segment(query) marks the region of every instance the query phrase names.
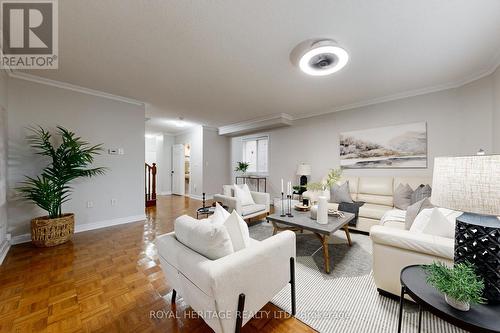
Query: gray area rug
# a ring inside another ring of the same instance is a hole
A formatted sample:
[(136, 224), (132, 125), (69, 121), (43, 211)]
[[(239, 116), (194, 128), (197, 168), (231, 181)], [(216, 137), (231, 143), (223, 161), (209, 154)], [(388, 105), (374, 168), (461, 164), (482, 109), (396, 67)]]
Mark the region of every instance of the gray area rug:
[[(321, 245), (316, 236), (306, 233), (297, 235), (297, 261), (296, 266), (297, 318), (320, 332), (397, 332), (397, 327), (399, 303), (392, 299), (379, 295), (372, 277), (371, 246), (371, 239), (366, 235), (351, 233), (353, 246), (349, 247), (343, 231), (339, 231), (332, 236), (329, 243), (331, 275), (324, 273), (323, 258)], [(452, 333), (465, 332), (436, 317), (428, 312), (424, 312), (422, 320), (422, 332)], [(406, 333), (417, 332), (418, 314), (417, 308), (414, 304), (406, 303), (405, 308), (402, 331)], [(251, 237), (258, 240), (263, 240), (271, 236), (273, 228), (271, 224), (264, 222), (249, 227)], [(290, 313), (290, 287), (286, 286), (271, 302)]]

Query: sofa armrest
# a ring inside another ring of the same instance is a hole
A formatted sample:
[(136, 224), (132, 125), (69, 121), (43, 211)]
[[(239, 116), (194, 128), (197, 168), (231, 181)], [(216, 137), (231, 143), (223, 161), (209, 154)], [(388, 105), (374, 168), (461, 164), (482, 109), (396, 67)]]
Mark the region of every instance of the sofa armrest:
[(222, 202), (222, 204), (228, 207), (227, 211), (231, 213), (235, 209), (241, 216), (242, 212), (241, 203), (237, 198), (223, 195), (221, 194), (217, 194), (215, 195), (214, 196), (214, 200), (217, 201)]
[[(292, 231), (285, 231), (260, 242), (256, 243), (252, 246), (216, 260), (209, 266), (207, 274), (211, 282), (217, 306), (218, 311), (229, 311), (232, 315), (236, 312), (239, 294), (245, 294), (245, 313), (256, 313), (280, 291), (288, 284), (291, 278), (290, 274), (290, 258), (296, 258), (295, 235)], [(233, 332), (235, 327), (234, 315), (227, 320), (220, 320), (225, 332)], [(245, 317), (243, 323), (247, 322), (251, 318)]]
[(375, 225), (370, 230), (370, 236), (374, 244), (380, 244), (420, 253), (424, 253), (429, 255), (443, 258), (453, 260), (454, 254), (454, 239), (420, 233), (411, 232), (408, 230), (403, 230), (380, 225)]
[(251, 191), (251, 194), (253, 199), (256, 204), (263, 204), (267, 206), (269, 209), (270, 203), (270, 194), (268, 193)]

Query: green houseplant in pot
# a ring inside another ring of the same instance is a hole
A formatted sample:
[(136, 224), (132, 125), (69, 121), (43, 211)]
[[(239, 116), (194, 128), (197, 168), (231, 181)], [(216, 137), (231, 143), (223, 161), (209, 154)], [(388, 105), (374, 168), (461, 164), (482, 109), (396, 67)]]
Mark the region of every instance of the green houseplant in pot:
[(245, 175), (250, 165), (250, 164), (246, 162), (240, 161), (241, 162), (237, 162), (237, 165), (235, 169), (236, 172), (240, 172), (244, 175)]
[(434, 262), (433, 264), (423, 266), (427, 276), (427, 283), (433, 286), (445, 295), (445, 301), (451, 306), (462, 311), (468, 311), (471, 304), (483, 303), (485, 301), (482, 296), (484, 288), (484, 282), (476, 275), (474, 266), (468, 262), (456, 264), (452, 268), (448, 267), (442, 263)]
[(70, 213), (66, 214), (62, 213), (62, 205), (69, 200), (72, 191), (71, 182), (81, 177), (91, 177), (105, 173), (105, 168), (99, 167), (90, 167), (94, 160), (94, 157), (102, 151), (101, 145), (92, 145), (83, 140), (74, 133), (58, 125), (57, 132), (59, 145), (55, 146), (51, 133), (41, 127), (31, 128), (32, 134), (27, 137), (30, 146), (40, 155), (47, 159), (48, 164), (37, 177), (27, 177), (18, 189), (23, 198), (35, 204), (47, 212), (47, 216), (38, 217), (31, 220), (31, 235), (33, 244), (42, 247), (54, 246), (65, 242), (71, 239), (74, 232), (74, 214)]

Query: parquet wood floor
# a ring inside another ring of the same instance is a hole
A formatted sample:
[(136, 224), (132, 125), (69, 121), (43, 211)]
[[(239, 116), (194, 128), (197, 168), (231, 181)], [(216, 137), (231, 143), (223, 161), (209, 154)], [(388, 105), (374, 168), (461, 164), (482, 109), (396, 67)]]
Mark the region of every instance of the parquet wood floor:
[[(195, 215), (195, 211), (202, 202), (176, 196), (161, 196), (156, 207), (147, 208), (147, 221), (133, 223), (75, 234), (73, 241), (56, 247), (44, 249), (36, 248), (29, 243), (13, 246), (0, 268), (0, 332), (211, 332), (210, 328), (200, 319), (195, 317), (188, 305), (179, 302), (173, 307), (164, 298), (171, 290), (160, 267), (153, 241), (157, 235), (172, 231), (174, 218), (182, 214)], [(296, 318), (286, 318), (279, 308), (269, 303), (263, 308), (272, 314), (269, 318), (253, 319), (243, 328), (243, 332), (315, 332)], [(151, 316), (151, 310), (167, 314), (174, 310), (177, 316)]]

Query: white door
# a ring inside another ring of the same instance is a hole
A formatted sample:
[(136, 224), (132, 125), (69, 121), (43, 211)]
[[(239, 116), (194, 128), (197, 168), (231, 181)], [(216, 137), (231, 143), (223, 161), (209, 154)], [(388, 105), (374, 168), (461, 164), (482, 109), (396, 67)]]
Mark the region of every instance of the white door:
[(184, 187), (185, 179), (185, 167), (184, 144), (177, 144), (172, 146), (172, 193), (178, 195), (185, 195), (185, 185)]

